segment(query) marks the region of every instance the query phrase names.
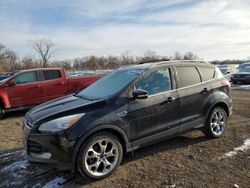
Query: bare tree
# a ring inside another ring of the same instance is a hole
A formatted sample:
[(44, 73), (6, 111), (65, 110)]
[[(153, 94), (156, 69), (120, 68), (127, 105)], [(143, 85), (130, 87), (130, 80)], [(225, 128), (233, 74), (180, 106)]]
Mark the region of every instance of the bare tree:
[(172, 59), (175, 60), (182, 60), (183, 58), (183, 57), (179, 51), (176, 51), (173, 56)]
[(17, 56), (15, 52), (5, 47), (4, 45), (0, 44), (0, 72), (5, 71), (13, 71), (20, 68), (20, 67), (17, 61)]
[(135, 59), (134, 61), (134, 56), (132, 52), (133, 51), (127, 50), (125, 52), (121, 53), (120, 57), (121, 65), (125, 65), (134, 63)]
[(198, 56), (191, 52), (186, 52), (183, 57), (184, 60), (197, 60), (198, 58)]
[(39, 39), (35, 40), (32, 40), (31, 43), (32, 48), (37, 52), (41, 59), (41, 66), (43, 67), (47, 67), (49, 62), (49, 59), (54, 55), (55, 51), (55, 43), (54, 43), (49, 39)]
[(144, 59), (143, 57), (144, 60), (157, 59), (159, 57), (156, 52), (149, 49), (150, 50), (145, 51), (144, 54)]

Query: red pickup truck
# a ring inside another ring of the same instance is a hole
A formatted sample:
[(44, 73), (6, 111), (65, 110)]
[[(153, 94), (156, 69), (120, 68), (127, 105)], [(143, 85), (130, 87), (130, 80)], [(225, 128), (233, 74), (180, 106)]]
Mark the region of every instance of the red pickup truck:
[(78, 92), (93, 83), (97, 80), (101, 78), (101, 75), (90, 75), (81, 77), (67, 78), (66, 73), (64, 69), (56, 68), (45, 68), (41, 69), (37, 69), (23, 70), (8, 78), (0, 81), (0, 120), (4, 115), (4, 113), (11, 110), (20, 108), (25, 107), (29, 107), (51, 100), (65, 95), (74, 93)]

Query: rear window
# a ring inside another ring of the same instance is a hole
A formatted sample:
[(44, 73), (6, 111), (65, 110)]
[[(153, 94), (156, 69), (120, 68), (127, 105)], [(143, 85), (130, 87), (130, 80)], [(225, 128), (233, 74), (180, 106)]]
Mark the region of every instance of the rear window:
[(198, 69), (200, 72), (202, 77), (202, 81), (207, 81), (213, 79), (215, 74), (215, 69), (212, 67), (200, 67), (199, 65)]
[(59, 70), (44, 70), (43, 72), (45, 81), (46, 80), (50, 80), (57, 79), (61, 77), (61, 74)]
[(179, 88), (184, 87), (190, 86), (196, 84), (201, 83), (201, 79), (199, 74), (196, 68), (196, 67), (189, 66), (185, 67), (184, 66), (182, 67), (176, 67), (178, 75), (178, 86)]

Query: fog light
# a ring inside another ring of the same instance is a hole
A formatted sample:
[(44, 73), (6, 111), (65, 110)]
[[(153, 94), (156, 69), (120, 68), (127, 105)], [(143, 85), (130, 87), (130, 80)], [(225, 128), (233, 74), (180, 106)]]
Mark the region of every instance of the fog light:
[(50, 159), (52, 155), (50, 155), (52, 154), (48, 152), (44, 153), (38, 153), (40, 154), (36, 153), (30, 152), (30, 155), (35, 158), (48, 159)]

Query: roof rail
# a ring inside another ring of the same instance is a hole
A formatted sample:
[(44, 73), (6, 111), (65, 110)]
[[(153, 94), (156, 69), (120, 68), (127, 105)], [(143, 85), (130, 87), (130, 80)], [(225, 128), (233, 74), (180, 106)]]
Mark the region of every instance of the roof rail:
[(138, 64), (150, 63), (153, 62), (151, 63), (155, 62), (166, 61), (170, 61), (170, 59), (166, 58), (163, 58), (159, 59), (152, 59), (139, 61)]

